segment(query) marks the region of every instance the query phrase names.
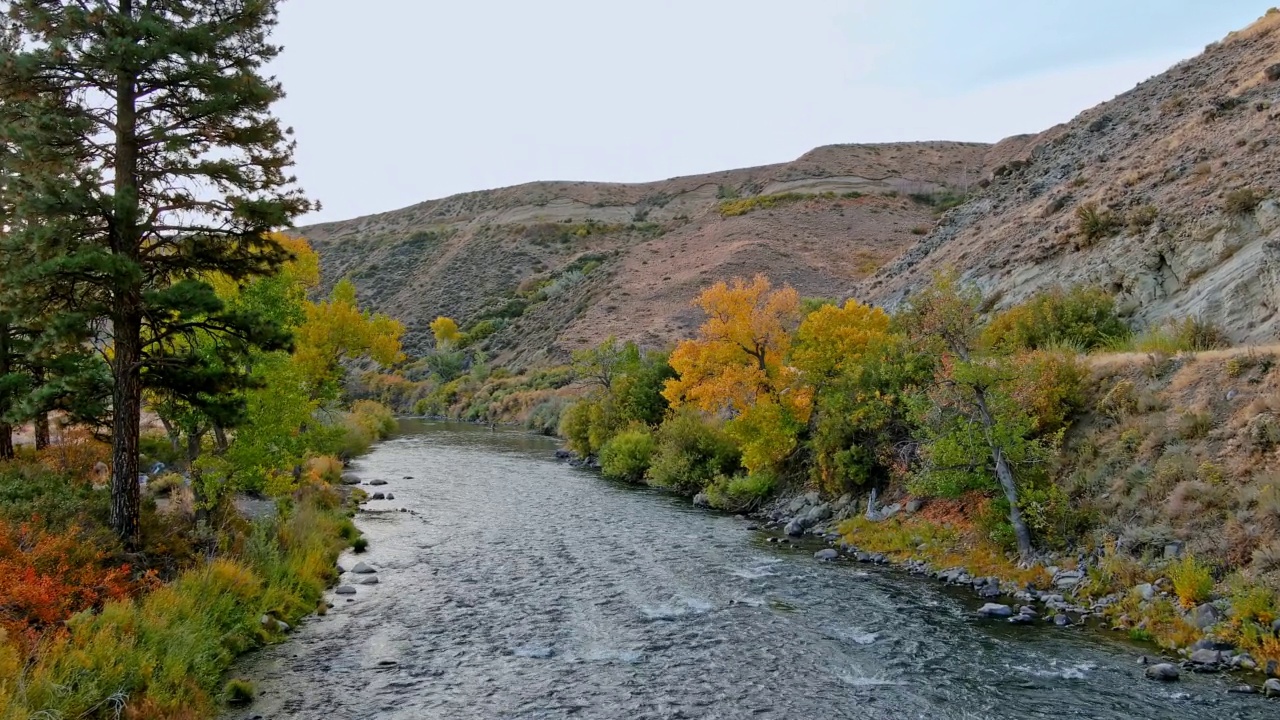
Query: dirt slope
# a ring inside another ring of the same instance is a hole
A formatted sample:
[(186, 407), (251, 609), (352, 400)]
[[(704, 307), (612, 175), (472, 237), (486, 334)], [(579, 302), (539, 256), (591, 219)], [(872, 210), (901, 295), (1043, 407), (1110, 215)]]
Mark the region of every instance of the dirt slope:
[[(498, 331), (485, 342), (492, 357), (521, 365), (561, 359), (572, 349), (611, 334), (658, 347), (690, 332), (699, 319), (690, 302), (704, 286), (721, 279), (765, 272), (777, 283), (790, 283), (806, 296), (836, 297), (908, 248), (937, 221), (937, 202), (967, 191), (997, 164), (1007, 161), (1007, 147), (967, 143), (932, 142), (819, 148), (790, 163), (640, 184), (545, 182), (455, 196), (373, 216), (299, 229), (321, 253), (325, 288), (344, 276), (353, 277), (363, 303), (403, 319), (409, 327), (408, 347), (419, 351), (429, 346), (427, 324), (439, 314), (453, 316), (466, 327), (489, 318)], [(723, 204), (740, 198), (777, 201), (734, 216)]]
[[(1221, 325), (1237, 341), (1264, 342), (1278, 337), (1280, 294), (1280, 116), (1280, 14), (1273, 10), (1258, 22), (1127, 92), (1029, 140), (981, 184), (991, 183), (961, 207), (949, 212), (931, 234), (853, 291), (859, 297), (892, 307), (939, 269), (955, 267), (1006, 305), (1046, 286), (1086, 283), (1115, 290), (1124, 308), (1140, 322), (1155, 323), (1171, 317), (1200, 316)], [(1088, 238), (1077, 213), (1096, 205), (1100, 227)]]

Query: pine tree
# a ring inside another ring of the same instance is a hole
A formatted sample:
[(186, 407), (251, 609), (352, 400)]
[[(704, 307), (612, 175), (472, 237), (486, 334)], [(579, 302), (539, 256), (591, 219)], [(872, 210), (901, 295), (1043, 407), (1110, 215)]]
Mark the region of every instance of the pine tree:
[(58, 323), (74, 318), (94, 326), (108, 349), (111, 369), (112, 527), (130, 545), (139, 539), (138, 445), (143, 389), (177, 392), (189, 398), (226, 391), (226, 375), (195, 351), (198, 339), (278, 346), (281, 337), (247, 315), (228, 311), (208, 283), (214, 275), (241, 281), (276, 271), (288, 254), (267, 234), (313, 208), (290, 174), (294, 142), (270, 109), (284, 95), (280, 84), (261, 70), (281, 50), (267, 39), (277, 20), (279, 0), (9, 0), (8, 29), (19, 38), (18, 47), (0, 56), (0, 140), (14, 148), (14, 228), (8, 241), (34, 258), (23, 272), (28, 287), (55, 288), (74, 302), (59, 309)]

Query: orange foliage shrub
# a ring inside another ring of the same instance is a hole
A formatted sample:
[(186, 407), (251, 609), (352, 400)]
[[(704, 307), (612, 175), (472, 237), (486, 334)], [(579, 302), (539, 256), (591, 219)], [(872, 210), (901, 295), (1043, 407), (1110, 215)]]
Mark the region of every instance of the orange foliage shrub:
[(108, 463), (110, 458), (110, 447), (94, 438), (91, 432), (83, 428), (71, 428), (63, 431), (59, 440), (39, 452), (38, 458), (41, 463), (52, 471), (81, 479), (89, 479), (97, 463)]
[(105, 601), (127, 597), (136, 588), (130, 577), (130, 566), (110, 566), (108, 554), (74, 527), (63, 533), (54, 533), (35, 527), (33, 522), (16, 526), (0, 524), (0, 624), (12, 639), (30, 648), (44, 631), (60, 630), (60, 625), (75, 613), (100, 606)]

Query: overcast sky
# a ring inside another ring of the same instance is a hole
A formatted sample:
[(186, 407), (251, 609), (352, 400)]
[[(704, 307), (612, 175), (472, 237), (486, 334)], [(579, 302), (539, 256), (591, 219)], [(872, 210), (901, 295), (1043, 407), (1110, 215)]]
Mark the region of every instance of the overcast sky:
[(641, 181), (791, 160), (818, 145), (936, 139), (995, 141), (1012, 134), (1041, 131), (1119, 93), (1259, 17), (1271, 3), (1261, 0), (643, 0), (287, 0), (276, 37), (286, 51), (273, 68), (289, 95), (278, 111), (298, 132), (298, 178), (325, 207), (302, 224), (381, 212), (456, 193), (539, 180)]

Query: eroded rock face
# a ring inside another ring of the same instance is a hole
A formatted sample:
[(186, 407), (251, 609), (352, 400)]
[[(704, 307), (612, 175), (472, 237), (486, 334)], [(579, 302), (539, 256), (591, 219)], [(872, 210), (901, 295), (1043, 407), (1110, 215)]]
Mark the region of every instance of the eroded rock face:
[[(1119, 307), (1141, 324), (1156, 324), (1168, 318), (1199, 317), (1220, 326), (1237, 342), (1273, 341), (1280, 327), (1280, 259), (1280, 164), (1273, 161), (1280, 144), (1279, 83), (1265, 73), (1280, 50), (1280, 16), (1273, 14), (1131, 90), (1025, 142), (1016, 160), (995, 169), (986, 188), (967, 203), (949, 212), (928, 236), (853, 290), (856, 297), (893, 307), (928, 281), (934, 272), (952, 266), (994, 298), (997, 310), (1051, 286), (1093, 285), (1115, 292)], [(1083, 234), (1077, 213), (1089, 206), (1111, 221), (1109, 229), (1090, 239)]]

